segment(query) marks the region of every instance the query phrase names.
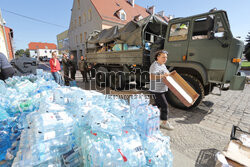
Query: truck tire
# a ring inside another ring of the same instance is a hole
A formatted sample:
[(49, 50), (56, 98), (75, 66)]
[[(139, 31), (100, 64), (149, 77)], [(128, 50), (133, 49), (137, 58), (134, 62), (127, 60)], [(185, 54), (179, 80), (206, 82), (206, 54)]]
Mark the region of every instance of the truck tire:
[(109, 78), (108, 70), (104, 67), (99, 67), (98, 66), (96, 75), (95, 77), (96, 83), (98, 86), (102, 86), (104, 87), (109, 86), (109, 82), (108, 78)]
[(110, 85), (111, 89), (116, 90), (122, 90), (124, 89), (126, 85), (126, 82), (124, 74), (125, 73), (119, 72), (115, 73), (111, 73), (110, 76)]
[(187, 107), (183, 104), (180, 101), (173, 93), (169, 90), (167, 94), (167, 99), (170, 105), (177, 108), (182, 109), (188, 110), (194, 108), (199, 105), (202, 101), (204, 97), (204, 88), (200, 81), (195, 77), (193, 75), (187, 74), (180, 74), (187, 83), (200, 95), (199, 97), (193, 105), (189, 107)]

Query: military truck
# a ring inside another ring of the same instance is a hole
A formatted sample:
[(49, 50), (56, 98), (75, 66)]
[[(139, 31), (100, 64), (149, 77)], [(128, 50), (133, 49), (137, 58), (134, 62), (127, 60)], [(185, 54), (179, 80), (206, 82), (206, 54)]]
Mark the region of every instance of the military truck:
[[(120, 90), (124, 89), (125, 85), (129, 82), (134, 79), (138, 85), (143, 86), (149, 82), (149, 68), (153, 60), (155, 52), (163, 49), (168, 51), (168, 60), (166, 65), (170, 71), (176, 70), (196, 91), (200, 95), (197, 101), (189, 108), (185, 107), (175, 96), (171, 91), (168, 91), (168, 100), (170, 104), (178, 108), (189, 109), (198, 106), (203, 98), (211, 92), (215, 86), (219, 86), (223, 90), (231, 89), (232, 90), (243, 90), (246, 78), (243, 74), (239, 72), (243, 48), (243, 42), (233, 37), (226, 11), (220, 10), (214, 11), (183, 18), (178, 18), (172, 19), (167, 23), (163, 18), (156, 15), (151, 15), (139, 21), (132, 21), (128, 23), (120, 29), (116, 26), (102, 31), (96, 35), (89, 38), (86, 44), (86, 57), (88, 62), (95, 64), (96, 74), (96, 82), (98, 85), (109, 86), (113, 89)], [(230, 87), (225, 87), (225, 85), (230, 85)]]

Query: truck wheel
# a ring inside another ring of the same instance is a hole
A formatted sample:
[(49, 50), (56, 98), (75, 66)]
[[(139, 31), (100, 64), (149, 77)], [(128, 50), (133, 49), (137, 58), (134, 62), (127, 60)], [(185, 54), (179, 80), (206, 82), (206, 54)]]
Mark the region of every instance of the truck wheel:
[(187, 83), (200, 95), (199, 97), (193, 105), (189, 107), (187, 107), (183, 104), (180, 101), (173, 93), (169, 90), (167, 94), (167, 99), (170, 104), (171, 105), (177, 108), (183, 109), (188, 110), (186, 109), (191, 109), (199, 105), (204, 97), (204, 88), (200, 81), (195, 77), (189, 74), (180, 74)]
[(123, 72), (118, 72), (116, 73), (111, 73), (110, 76), (110, 85), (111, 89), (116, 90), (123, 90), (125, 88), (126, 84), (125, 77)]
[(98, 67), (97, 70), (96, 77), (95, 75), (96, 84), (99, 86), (103, 86), (105, 87), (109, 85), (108, 79), (109, 77), (108, 70), (104, 67)]

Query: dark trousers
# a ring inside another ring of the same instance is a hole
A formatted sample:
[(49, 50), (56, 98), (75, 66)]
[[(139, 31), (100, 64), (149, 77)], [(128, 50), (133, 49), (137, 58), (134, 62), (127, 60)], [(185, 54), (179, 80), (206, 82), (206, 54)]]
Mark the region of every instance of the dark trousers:
[(65, 85), (69, 85), (69, 70), (65, 69), (64, 70), (64, 77)]
[(76, 70), (72, 69), (70, 71), (71, 79), (74, 80), (75, 80), (75, 78)]
[(168, 119), (168, 115), (169, 111), (168, 104), (167, 100), (166, 95), (167, 92), (160, 93), (152, 92), (151, 92), (155, 97), (155, 102), (158, 108), (161, 108), (160, 119), (162, 120), (166, 120)]
[(2, 68), (0, 75), (0, 79), (2, 80), (6, 80), (8, 78), (13, 76), (15, 72), (13, 68), (11, 67), (3, 69)]
[(87, 73), (87, 71), (80, 71), (82, 75), (83, 78), (83, 82), (86, 82), (84, 81), (88, 82)]

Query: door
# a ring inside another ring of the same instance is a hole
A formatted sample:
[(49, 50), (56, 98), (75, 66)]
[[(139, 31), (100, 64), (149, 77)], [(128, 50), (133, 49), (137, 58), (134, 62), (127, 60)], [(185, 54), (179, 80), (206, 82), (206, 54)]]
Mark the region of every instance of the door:
[(181, 21), (183, 22), (173, 23), (170, 26), (170, 27), (168, 31), (168, 35), (165, 43), (165, 47), (164, 47), (168, 52), (169, 54), (167, 64), (171, 63), (172, 62), (182, 61), (182, 57), (187, 54), (189, 31), (190, 24), (189, 21)]
[(225, 24), (220, 13), (212, 14), (204, 16), (198, 16), (200, 17), (193, 18), (190, 39), (187, 57), (187, 62), (193, 62), (201, 64), (208, 72), (208, 82), (222, 82), (225, 71), (229, 49), (229, 40), (231, 39), (227, 39), (224, 35), (225, 31)]

